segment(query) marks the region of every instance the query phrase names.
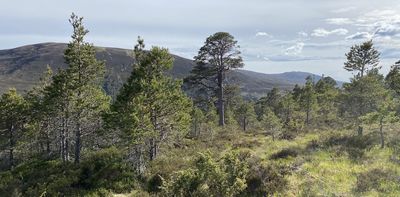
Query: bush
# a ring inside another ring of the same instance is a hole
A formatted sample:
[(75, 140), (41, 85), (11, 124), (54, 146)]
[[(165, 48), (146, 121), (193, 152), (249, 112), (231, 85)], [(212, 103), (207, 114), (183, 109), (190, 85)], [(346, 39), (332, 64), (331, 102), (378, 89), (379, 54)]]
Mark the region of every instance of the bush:
[(164, 183), (164, 179), (161, 175), (157, 173), (150, 178), (147, 183), (147, 191), (151, 193), (157, 193), (161, 191), (162, 190), (162, 186)]
[(5, 195), (16, 196), (12, 193), (19, 193), (23, 196), (40, 196), (44, 194), (47, 196), (58, 196), (62, 195), (69, 196), (94, 195), (103, 196), (107, 196), (108, 190), (116, 192), (123, 192), (132, 190), (134, 177), (132, 172), (128, 166), (126, 166), (122, 160), (122, 156), (116, 148), (105, 149), (89, 155), (81, 164), (77, 165), (70, 163), (64, 163), (58, 160), (47, 161), (39, 160), (35, 160), (21, 164), (12, 171), (4, 172), (0, 174), (0, 193)]
[(343, 153), (347, 153), (350, 159), (354, 160), (358, 160), (364, 156), (365, 151), (370, 149), (377, 144), (379, 144), (379, 136), (377, 136), (375, 132), (370, 134), (361, 136), (338, 136), (332, 135), (328, 137), (324, 140), (323, 141), (321, 146), (324, 148), (329, 148), (335, 150), (338, 154), (339, 155)]
[(259, 162), (255, 162), (249, 165), (251, 165), (249, 172), (246, 177), (247, 188), (244, 193), (247, 196), (261, 196), (259, 197), (267, 196), (271, 196), (278, 192), (282, 192), (287, 186), (288, 182), (285, 177), (286, 171), (276, 166), (272, 165), (266, 165)]
[(248, 169), (245, 157), (248, 154), (240, 154), (237, 152), (231, 152), (227, 154), (219, 161), (214, 160), (209, 153), (201, 154), (199, 156), (194, 163), (194, 168), (190, 168), (186, 170), (176, 172), (172, 178), (163, 185), (164, 195), (169, 196), (235, 196), (246, 189), (245, 177), (247, 174)]
[(361, 173), (357, 176), (356, 191), (359, 192), (364, 192), (372, 190), (375, 190), (382, 193), (387, 192), (389, 192), (386, 190), (399, 190), (400, 188), (400, 175), (399, 175), (395, 172), (391, 170), (379, 169), (373, 169), (366, 172), (362, 173)]
[(104, 149), (96, 152), (89, 155), (87, 159), (82, 162), (80, 166), (80, 174), (78, 183), (74, 186), (90, 190), (90, 189), (95, 188), (105, 188), (110, 189), (118, 193), (126, 192), (131, 190), (134, 184), (133, 177), (134, 179), (134, 174), (130, 167), (124, 162), (123, 157), (119, 150), (113, 147), (114, 148)]
[(286, 148), (271, 155), (270, 158), (271, 159), (275, 160), (280, 159), (291, 157), (298, 157), (296, 156), (300, 153), (299, 152), (296, 147), (292, 147), (290, 148)]

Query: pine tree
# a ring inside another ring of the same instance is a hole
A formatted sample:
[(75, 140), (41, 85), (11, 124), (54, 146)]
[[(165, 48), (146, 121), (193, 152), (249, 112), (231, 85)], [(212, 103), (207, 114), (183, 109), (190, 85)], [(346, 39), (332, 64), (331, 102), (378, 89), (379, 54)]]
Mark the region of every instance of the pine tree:
[(72, 95), (75, 136), (75, 141), (74, 162), (79, 163), (83, 143), (82, 140), (82, 136), (84, 133), (93, 132), (93, 127), (92, 123), (100, 121), (99, 117), (102, 112), (107, 109), (107, 105), (109, 100), (101, 86), (104, 76), (105, 64), (96, 59), (96, 52), (94, 46), (83, 39), (88, 32), (83, 25), (83, 18), (72, 14), (71, 17), (70, 22), (73, 28), (72, 40), (68, 45), (65, 51), (64, 56), (65, 61), (68, 66), (67, 72), (68, 78), (68, 86), (71, 90)]
[(376, 108), (375, 110), (364, 115), (360, 117), (361, 121), (369, 125), (376, 123), (379, 125), (379, 130), (381, 142), (381, 148), (384, 148), (385, 144), (385, 138), (383, 128), (387, 123), (393, 123), (399, 120), (396, 114), (396, 109), (398, 106), (398, 100), (393, 97), (391, 92), (385, 87), (383, 81), (381, 80), (374, 85), (374, 94), (376, 101)]
[(356, 72), (355, 76), (359, 77), (363, 77), (369, 71), (376, 69), (380, 69), (379, 65), (379, 59), (380, 53), (374, 48), (372, 40), (365, 42), (360, 45), (355, 45), (351, 47), (350, 51), (346, 54), (347, 60), (344, 67), (347, 71)]
[(17, 93), (16, 89), (11, 89), (2, 95), (0, 101), (0, 138), (1, 146), (5, 146), (8, 151), (8, 164), (11, 169), (15, 166), (15, 150), (18, 142), (21, 137), (27, 117), (25, 116), (27, 108), (27, 104), (25, 100), (22, 96)]
[(243, 131), (247, 131), (249, 124), (255, 120), (256, 116), (254, 110), (253, 104), (249, 102), (243, 101), (241, 103), (236, 110), (235, 115), (238, 122), (241, 127), (242, 125)]
[(197, 56), (194, 57), (197, 64), (192, 71), (190, 76), (185, 80), (188, 82), (199, 86), (206, 89), (211, 89), (211, 93), (216, 93), (216, 97), (218, 98), (217, 105), (220, 126), (225, 126), (225, 121), (224, 88), (225, 84), (224, 80), (227, 71), (234, 69), (243, 67), (243, 63), (237, 43), (233, 36), (225, 32), (217, 32), (207, 38), (205, 44), (200, 49)]
[(395, 92), (397, 96), (400, 96), (400, 61), (399, 61), (395, 63), (391, 68), (385, 79), (385, 81), (389, 88)]
[(300, 104), (301, 108), (305, 111), (306, 115), (306, 116), (305, 122), (308, 126), (310, 123), (311, 114), (316, 107), (316, 96), (314, 88), (314, 83), (311, 77), (312, 76), (310, 76), (306, 78), (306, 83), (304, 87), (302, 88), (300, 96)]
[[(347, 86), (348, 89), (351, 86), (352, 91), (358, 89), (355, 97), (350, 100), (354, 100), (355, 104), (359, 109), (356, 110), (358, 115), (356, 117), (364, 116), (367, 110), (366, 107), (369, 101), (367, 98), (370, 95), (363, 93), (369, 91), (367, 86), (369, 84), (365, 84), (363, 79), (366, 74), (372, 73), (367, 81), (381, 68), (379, 65), (379, 59), (380, 53), (374, 48), (372, 40), (370, 40), (359, 45), (355, 45), (351, 47), (350, 52), (346, 54), (347, 60), (344, 64), (345, 64), (344, 68), (348, 71), (352, 72), (356, 72), (352, 81), (352, 85)], [(363, 128), (358, 121), (358, 134), (361, 135), (363, 131)]]
[(134, 51), (135, 57), (135, 62), (131, 76), (123, 86), (115, 102), (112, 106), (111, 114), (108, 117), (109, 123), (114, 128), (120, 130), (128, 136), (132, 149), (131, 154), (135, 163), (136, 170), (143, 172), (146, 160), (153, 160), (157, 157), (160, 146), (169, 139), (175, 139), (185, 135), (190, 124), (191, 101), (186, 97), (181, 89), (182, 82), (174, 80), (170, 77), (165, 76), (165, 72), (172, 68), (173, 60), (167, 49), (157, 47), (153, 47), (147, 52), (144, 51), (144, 44), (143, 40), (139, 38), (138, 43), (135, 47)]
[(352, 79), (350, 83), (344, 84), (344, 91), (342, 97), (343, 103), (347, 117), (354, 121), (358, 127), (358, 134), (362, 136), (363, 128), (360, 119), (363, 116), (376, 110), (379, 102), (380, 96), (380, 92), (375, 90), (380, 89), (380, 87), (383, 82), (383, 76), (378, 73), (378, 69), (370, 72), (362, 78), (356, 78)]
[(30, 130), (26, 136), (31, 146), (30, 150), (34, 150), (38, 147), (38, 154), (46, 154), (47, 157), (50, 157), (52, 150), (51, 144), (55, 139), (52, 131), (56, 129), (52, 125), (55, 116), (54, 111), (46, 98), (45, 92), (47, 88), (51, 85), (53, 72), (49, 65), (40, 80), (39, 84), (35, 86), (32, 90), (28, 91), (26, 97), (29, 107), (29, 113), (26, 115), (29, 115), (29, 122), (28, 122)]
[(257, 115), (257, 119), (260, 120), (261, 120), (263, 115), (267, 108), (269, 108), (276, 114), (278, 114), (280, 111), (280, 103), (281, 97), (280, 92), (278, 88), (274, 88), (269, 92), (268, 91), (267, 96), (263, 97), (262, 97), (256, 102), (255, 111)]
[(338, 110), (338, 99), (340, 94), (339, 89), (335, 87), (337, 84), (335, 80), (330, 77), (323, 77), (316, 83), (315, 88), (317, 104), (316, 115), (318, 118), (318, 122), (322, 125), (334, 126), (333, 125), (333, 123), (337, 121), (339, 117), (338, 116), (339, 111)]
[(280, 119), (270, 108), (266, 108), (266, 109), (263, 116), (262, 115), (261, 123), (262, 127), (271, 134), (273, 140), (275, 140), (277, 133), (282, 127), (282, 123)]

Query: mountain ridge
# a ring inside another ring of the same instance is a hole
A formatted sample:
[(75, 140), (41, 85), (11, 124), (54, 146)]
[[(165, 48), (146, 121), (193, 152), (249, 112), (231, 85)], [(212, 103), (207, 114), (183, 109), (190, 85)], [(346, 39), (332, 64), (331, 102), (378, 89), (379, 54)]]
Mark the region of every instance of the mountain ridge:
[[(0, 93), (5, 92), (8, 88), (15, 87), (21, 91), (27, 90), (37, 83), (48, 64), (55, 71), (66, 68), (63, 57), (63, 53), (68, 44), (65, 43), (47, 42), (21, 46), (10, 49), (6, 49), (0, 50)], [(319, 80), (321, 76), (305, 72), (288, 72), (277, 74), (266, 74), (242, 69), (238, 69), (229, 73), (227, 77), (228, 82), (238, 84), (244, 93), (257, 97), (265, 94), (274, 87), (285, 89), (290, 89), (296, 84), (303, 84), (307, 76), (312, 75), (315, 80)], [(115, 94), (118, 89), (130, 75), (131, 70), (131, 66), (134, 62), (133, 54), (132, 50), (114, 47), (106, 47), (96, 46), (96, 57), (100, 60), (105, 61), (106, 65), (105, 90), (111, 94)], [(181, 79), (188, 75), (195, 65), (195, 61), (172, 54), (174, 58), (174, 67), (167, 73), (175, 78)]]

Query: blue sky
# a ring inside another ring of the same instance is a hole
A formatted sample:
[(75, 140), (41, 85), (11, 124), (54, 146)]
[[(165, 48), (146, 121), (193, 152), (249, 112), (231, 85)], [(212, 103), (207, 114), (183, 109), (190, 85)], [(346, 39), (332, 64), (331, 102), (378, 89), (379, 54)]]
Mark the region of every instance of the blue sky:
[(84, 17), (86, 26), (90, 31), (87, 39), (96, 45), (126, 48), (133, 48), (138, 35), (144, 38), (147, 46), (156, 45), (167, 47), (173, 53), (188, 58), (192, 58), (208, 36), (218, 31), (229, 31), (239, 42), (245, 62), (245, 69), (267, 73), (276, 73), (290, 71), (303, 71), (328, 75), (340, 80), (347, 80), (352, 75), (342, 68), (346, 53), (352, 45), (372, 38), (381, 53), (382, 72), (386, 72), (395, 61), (400, 59), (400, 0), (382, 0), (378, 1), (362, 0), (220, 0), (149, 0), (143, 1), (125, 0), (14, 0), (2, 2), (0, 9), (0, 48), (4, 49), (41, 42), (68, 42), (72, 30), (67, 20), (72, 12)]

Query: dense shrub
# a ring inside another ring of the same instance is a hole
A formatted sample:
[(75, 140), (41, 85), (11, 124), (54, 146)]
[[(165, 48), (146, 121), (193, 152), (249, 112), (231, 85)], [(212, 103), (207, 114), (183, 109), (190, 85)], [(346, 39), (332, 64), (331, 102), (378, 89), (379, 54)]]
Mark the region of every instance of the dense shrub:
[(80, 174), (78, 183), (74, 186), (90, 190), (90, 189), (95, 188), (107, 188), (119, 193), (122, 192), (126, 192), (130, 190), (134, 184), (133, 180), (134, 176), (133, 172), (129, 166), (123, 161), (123, 156), (118, 149), (114, 148), (101, 150), (90, 155), (85, 161), (80, 164)]
[(194, 163), (194, 168), (189, 168), (189, 169), (177, 172), (169, 181), (165, 182), (163, 187), (165, 196), (235, 196), (241, 192), (246, 188), (245, 177), (247, 174), (248, 168), (247, 164), (242, 156), (245, 156), (235, 152), (226, 154), (220, 161), (213, 160), (209, 153), (201, 154), (199, 156)]
[(24, 163), (18, 166), (12, 171), (4, 172), (0, 174), (0, 193), (6, 195), (15, 196), (14, 193), (19, 193), (24, 196), (39, 196), (43, 195), (50, 196), (58, 196), (63, 195), (72, 196), (76, 196), (89, 194), (94, 195), (103, 196), (110, 190), (117, 192), (131, 191), (133, 184), (133, 174), (129, 167), (122, 161), (122, 156), (116, 148), (111, 148), (99, 151), (88, 156), (81, 164), (77, 165), (70, 163), (63, 163), (57, 160), (48, 161), (36, 160)]

